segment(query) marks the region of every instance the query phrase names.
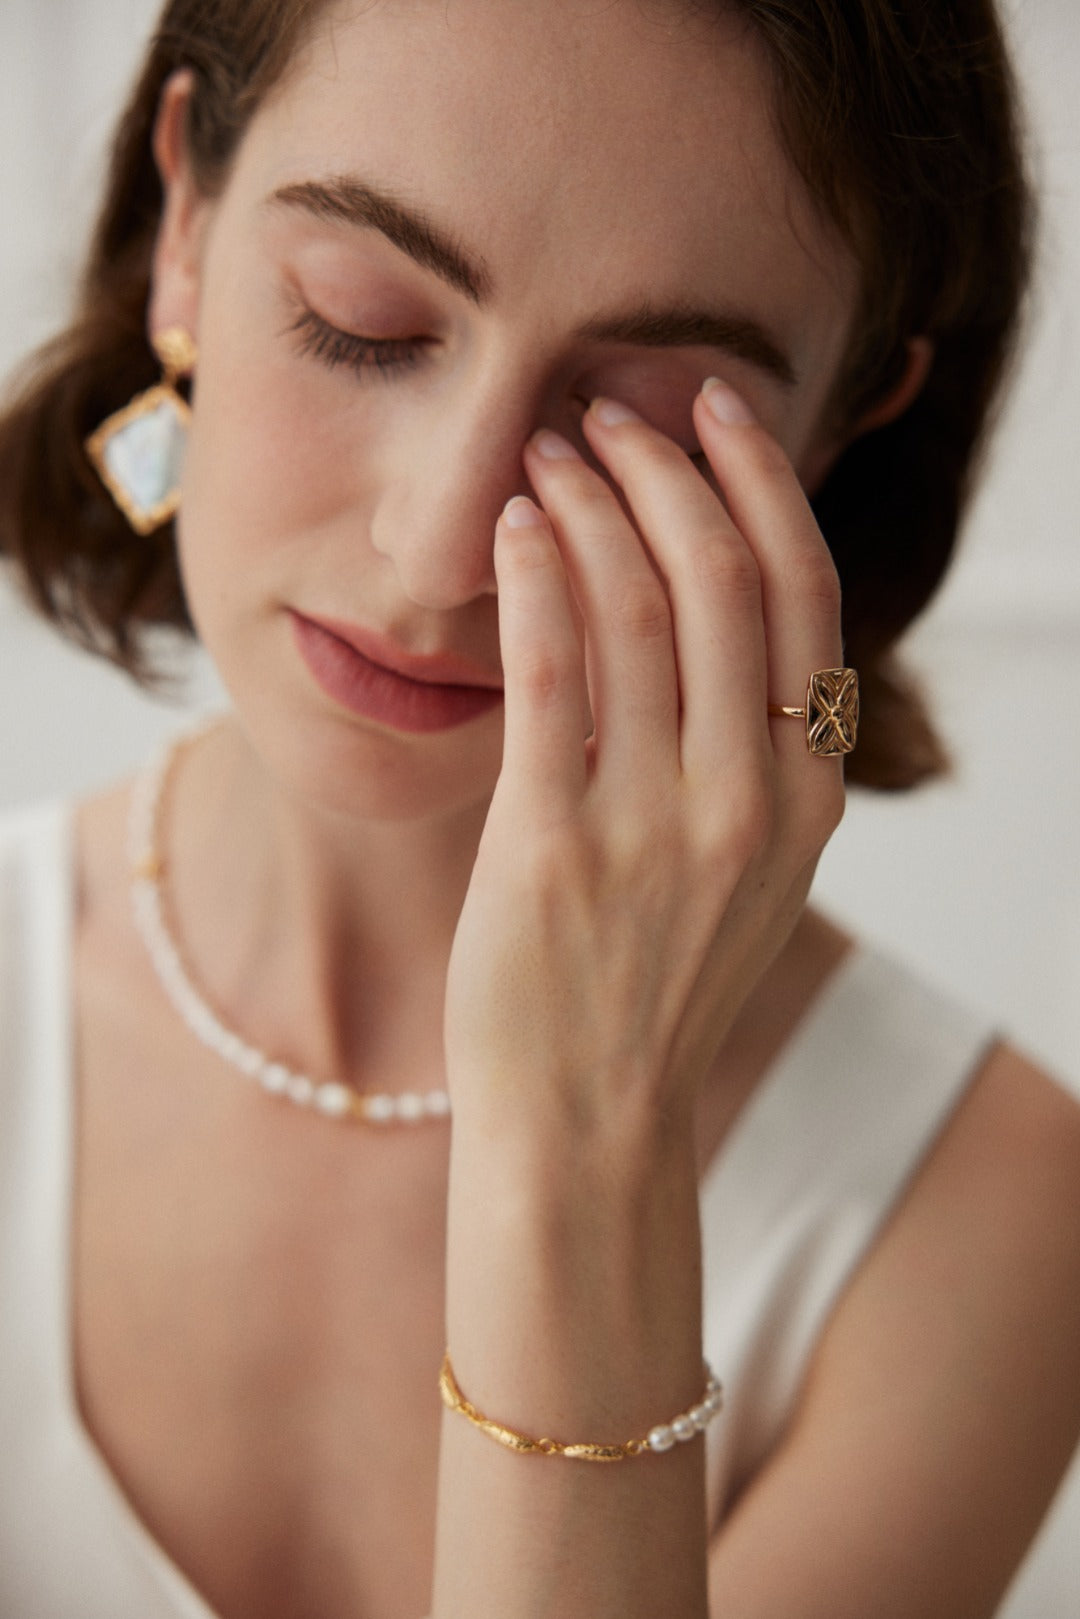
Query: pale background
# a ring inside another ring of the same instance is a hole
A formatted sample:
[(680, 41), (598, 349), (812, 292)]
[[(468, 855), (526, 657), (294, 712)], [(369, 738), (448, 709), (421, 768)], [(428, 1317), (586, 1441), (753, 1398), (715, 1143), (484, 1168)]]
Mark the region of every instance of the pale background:
[[(1075, 293), (1080, 284), (1080, 7), (1075, 0), (1011, 0), (1008, 10), (1028, 104), (1046, 211), (1038, 303), (1026, 360), (955, 574), (911, 643), (914, 661), (930, 680), (957, 763), (954, 779), (912, 797), (881, 801), (857, 796), (820, 869), (816, 898), (864, 934), (873, 936), (962, 996), (991, 1010), (1004, 1029), (1075, 1087), (1080, 1088), (1080, 863), (1075, 839), (1080, 788), (1080, 554), (1076, 515), (1080, 508), (1080, 352)], [(63, 313), (91, 209), (112, 115), (157, 6), (154, 0), (0, 0), (0, 373), (53, 329)], [(183, 722), (184, 711), (139, 697), (122, 677), (63, 647), (14, 602), (0, 580), (0, 808), (47, 794), (81, 792), (138, 762), (154, 739)], [(1080, 1612), (1080, 1465), (1007, 1607), (1009, 1619), (1074, 1619)], [(213, 678), (199, 668), (191, 689), (196, 704), (214, 701)]]

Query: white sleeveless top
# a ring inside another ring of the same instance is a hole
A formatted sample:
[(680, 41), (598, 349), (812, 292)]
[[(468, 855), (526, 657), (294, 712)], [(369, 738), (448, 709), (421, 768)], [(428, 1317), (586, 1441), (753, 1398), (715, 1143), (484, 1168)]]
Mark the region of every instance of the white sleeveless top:
[[(725, 1384), (726, 1408), (706, 1433), (710, 1523), (719, 1523), (727, 1500), (762, 1464), (783, 1430), (824, 1318), (965, 1089), (991, 1039), (991, 1027), (872, 950), (859, 946), (844, 959), (741, 1114), (705, 1177), (701, 1194), (705, 1275), (705, 1354)], [(215, 1619), (210, 1609), (140, 1523), (80, 1420), (73, 1388), (70, 1299), (73, 1121), (71, 981), (73, 846), (70, 811), (56, 805), (0, 822), (0, 1616), (34, 1619)]]

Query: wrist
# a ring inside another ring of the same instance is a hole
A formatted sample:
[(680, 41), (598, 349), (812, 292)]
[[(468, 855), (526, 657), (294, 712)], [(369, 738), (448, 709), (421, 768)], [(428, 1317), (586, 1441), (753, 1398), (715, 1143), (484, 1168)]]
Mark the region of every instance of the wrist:
[(631, 1120), (625, 1113), (607, 1127), (579, 1129), (563, 1121), (527, 1119), (524, 1129), (495, 1131), (482, 1120), (474, 1129), (455, 1113), (448, 1194), (448, 1241), (452, 1250), (456, 1238), (482, 1255), (504, 1247), (530, 1254), (536, 1264), (595, 1249), (630, 1264), (653, 1243), (669, 1243), (669, 1252), (681, 1251), (680, 1239), (696, 1253), (698, 1230), (697, 1142), (692, 1124)]
[(469, 1139), (458, 1142), (456, 1121), (448, 1205), (447, 1266), (447, 1340), (466, 1389), (472, 1386), (492, 1410), (502, 1410), (542, 1432), (617, 1432), (629, 1421), (650, 1427), (665, 1410), (699, 1400), (702, 1362), (700, 1230), (693, 1140), (667, 1141), (650, 1156), (627, 1156), (598, 1142), (528, 1142), (525, 1149)]
[[(590, 1097), (583, 1088), (544, 1082), (518, 1086), (511, 1080), (500, 1085), (451, 1087), (454, 1122), (452, 1152), (455, 1160), (470, 1161), (482, 1176), (542, 1191), (561, 1170), (568, 1188), (580, 1172), (596, 1173), (598, 1165), (619, 1184), (649, 1183), (669, 1171), (678, 1178), (684, 1165), (694, 1163), (697, 1112), (692, 1098), (685, 1105), (657, 1104), (654, 1090), (642, 1083), (639, 1095), (628, 1091), (614, 1099)], [(482, 1098), (475, 1106), (469, 1103), (474, 1096)]]

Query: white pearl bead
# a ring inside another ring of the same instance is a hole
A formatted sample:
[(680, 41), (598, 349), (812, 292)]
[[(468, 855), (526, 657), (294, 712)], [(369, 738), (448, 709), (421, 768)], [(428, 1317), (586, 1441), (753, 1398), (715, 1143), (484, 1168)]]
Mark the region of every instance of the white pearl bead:
[(427, 1093), (425, 1099), (426, 1112), (433, 1117), (441, 1117), (449, 1115), (451, 1107), (450, 1098), (447, 1092), (443, 1090), (437, 1090)]
[(681, 1442), (685, 1442), (695, 1437), (697, 1430), (691, 1417), (687, 1414), (682, 1414), (673, 1420), (671, 1427), (676, 1439)]
[(185, 999), (190, 1006), (196, 1003), (196, 997), (184, 977), (182, 967), (177, 956), (164, 949), (161, 955), (160, 966), (167, 982), (174, 986), (174, 993), (179, 993), (181, 1000)]
[(244, 1049), (244, 1044), (237, 1035), (225, 1031), (221, 1049), (221, 1053), (233, 1066), (238, 1066)]
[(693, 1407), (689, 1413), (689, 1417), (698, 1431), (704, 1431), (710, 1419), (710, 1413), (707, 1406), (703, 1403)]
[(314, 1097), (316, 1087), (310, 1079), (300, 1075), (291, 1075), (286, 1087), (286, 1093), (290, 1100), (297, 1104), (302, 1106), (310, 1104)]
[(322, 1113), (331, 1117), (341, 1117), (349, 1111), (351, 1100), (350, 1090), (342, 1084), (324, 1083), (318, 1086), (315, 1093), (315, 1106)]
[(375, 1094), (362, 1097), (361, 1110), (365, 1118), (372, 1122), (379, 1123), (389, 1122), (396, 1116), (396, 1104), (395, 1097), (381, 1094)]
[(175, 998), (185, 1022), (198, 1039), (216, 1053), (221, 1054), (222, 1040), (220, 1027), (210, 1013), (184, 1003), (179, 992)]
[(238, 1066), (245, 1075), (250, 1078), (257, 1077), (263, 1066), (264, 1060), (259, 1052), (251, 1047), (247, 1047), (243, 1053)]
[(423, 1097), (415, 1093), (407, 1092), (398, 1095), (396, 1110), (398, 1118), (409, 1123), (423, 1117), (425, 1110), (425, 1103)]
[(657, 1453), (662, 1453), (672, 1449), (676, 1442), (674, 1431), (670, 1425), (661, 1425), (652, 1429), (648, 1435), (647, 1442), (650, 1448)]
[(705, 1403), (711, 1416), (715, 1416), (721, 1409), (723, 1400), (722, 1391), (718, 1386), (710, 1389), (706, 1397)]
[(279, 1095), (285, 1092), (290, 1078), (289, 1071), (280, 1063), (269, 1063), (264, 1066), (259, 1076), (259, 1081), (262, 1087), (271, 1094)]

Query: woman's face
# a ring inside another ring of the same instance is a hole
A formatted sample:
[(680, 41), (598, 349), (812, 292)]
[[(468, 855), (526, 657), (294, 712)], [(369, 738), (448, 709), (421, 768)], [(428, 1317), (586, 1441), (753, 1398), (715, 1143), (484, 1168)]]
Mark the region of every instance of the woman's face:
[(371, 631), (409, 653), (459, 653), (474, 676), (498, 683), (500, 663), (493, 557), (493, 525), (508, 497), (528, 489), (521, 450), (538, 426), (552, 427), (581, 446), (580, 416), (597, 393), (624, 400), (694, 454), (691, 404), (704, 378), (720, 374), (741, 393), (810, 481), (829, 453), (816, 428), (843, 354), (856, 294), (855, 265), (815, 214), (771, 127), (767, 65), (737, 20), (640, 0), (387, 0), (329, 8), (316, 37), (250, 124), (225, 191), (212, 205), (196, 200), (182, 162), (174, 171), (155, 271), (154, 325), (187, 324), (200, 351), (179, 539), (193, 618), (254, 740), (281, 779), (326, 807), (398, 817), (465, 810), (490, 796), (501, 761), (501, 705), (424, 729), (355, 710), (327, 688), (316, 621)]

